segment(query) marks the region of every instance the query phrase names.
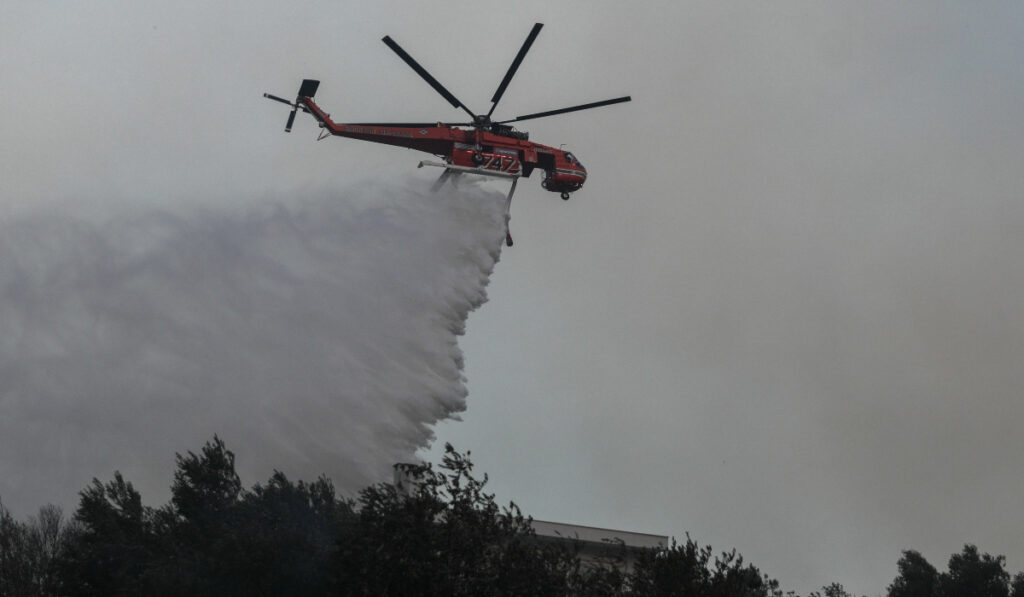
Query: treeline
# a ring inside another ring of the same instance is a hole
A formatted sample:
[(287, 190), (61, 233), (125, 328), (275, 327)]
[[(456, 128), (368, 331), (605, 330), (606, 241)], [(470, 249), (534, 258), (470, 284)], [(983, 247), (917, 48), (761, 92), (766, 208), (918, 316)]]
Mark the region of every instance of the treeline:
[[(142, 504), (140, 493), (117, 472), (107, 484), (96, 480), (80, 493), (80, 504), (70, 520), (51, 505), (24, 522), (17, 521), (0, 505), (0, 596), (227, 596), (404, 595), (499, 596), (680, 595), (698, 597), (783, 597), (780, 586), (734, 552), (718, 553), (689, 539), (661, 551), (643, 550), (633, 553), (628, 571), (621, 565), (627, 548), (603, 561), (583, 563), (573, 543), (536, 540), (529, 521), (513, 503), (501, 508), (484, 489), (488, 477), (475, 478), (469, 456), (448, 447), (440, 465), (401, 465), (416, 486), (407, 493), (387, 482), (364, 489), (356, 500), (341, 499), (326, 476), (311, 483), (292, 481), (278, 471), (266, 482), (245, 490), (235, 470), (234, 454), (216, 437), (197, 454), (178, 455), (169, 503), (156, 509)], [(1024, 597), (1024, 574), (1010, 579), (1003, 558), (980, 553), (970, 544), (950, 559), (948, 572), (940, 573), (915, 551), (904, 552), (888, 597)], [(852, 597), (840, 585), (833, 583), (810, 597)]]

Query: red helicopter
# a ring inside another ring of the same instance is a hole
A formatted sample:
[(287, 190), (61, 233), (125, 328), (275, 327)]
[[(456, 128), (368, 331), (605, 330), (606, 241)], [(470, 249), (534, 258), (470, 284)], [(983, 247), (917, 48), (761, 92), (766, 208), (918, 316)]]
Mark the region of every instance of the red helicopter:
[[(463, 109), (473, 120), (465, 123), (336, 123), (313, 100), (319, 85), (319, 80), (304, 79), (294, 102), (265, 92), (264, 97), (292, 106), (284, 131), (290, 132), (298, 109), (311, 114), (323, 130), (317, 140), (333, 135), (404, 147), (426, 152), (442, 158), (444, 162), (421, 161), (418, 167), (431, 166), (445, 168), (434, 187), (437, 191), (450, 176), (468, 173), (509, 179), (513, 182), (506, 201), (507, 212), (519, 177), (528, 177), (537, 168), (544, 170), (543, 189), (560, 194), (563, 200), (568, 200), (571, 193), (580, 189), (586, 180), (586, 170), (573, 153), (529, 141), (528, 133), (515, 130), (509, 123), (534, 119), (630, 101), (629, 96), (519, 116), (510, 120), (495, 121), (490, 118), (506, 89), (543, 26), (536, 22), (491, 99), (492, 106), (486, 114), (475, 114), (432, 76), (393, 40), (387, 35), (381, 40), (454, 107)], [(512, 246), (511, 234), (506, 231), (506, 245)]]

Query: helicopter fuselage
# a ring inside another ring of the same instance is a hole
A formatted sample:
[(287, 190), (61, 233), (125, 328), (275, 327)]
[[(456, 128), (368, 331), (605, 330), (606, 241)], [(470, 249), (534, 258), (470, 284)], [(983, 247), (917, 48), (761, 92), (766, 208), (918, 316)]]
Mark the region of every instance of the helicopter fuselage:
[[(485, 113), (475, 113), (459, 100), (388, 35), (381, 40), (453, 107), (463, 109), (472, 120), (458, 123), (415, 123), (403, 122), (373, 123), (337, 123), (312, 100), (321, 82), (315, 79), (304, 79), (294, 101), (264, 92), (264, 97), (291, 107), (284, 131), (290, 132), (299, 109), (311, 114), (325, 132), (319, 137), (338, 136), (413, 149), (442, 157), (444, 162), (421, 161), (418, 165), (444, 168), (432, 190), (437, 191), (447, 182), (467, 173), (510, 179), (511, 183), (505, 205), (507, 216), (519, 177), (529, 177), (536, 168), (544, 172), (542, 187), (566, 200), (586, 182), (588, 172), (572, 153), (530, 141), (527, 133), (514, 130), (512, 123), (564, 114), (631, 101), (631, 96), (626, 96), (524, 115), (505, 120), (491, 119), (494, 111), (542, 27), (542, 23), (535, 23), (492, 97), (490, 109)], [(512, 237), (508, 231), (506, 218), (506, 244), (512, 247)]]
[(397, 126), (393, 124), (360, 123), (356, 124), (336, 123), (309, 97), (299, 97), (296, 103), (305, 108), (320, 124), (321, 128), (331, 135), (390, 145), (405, 147), (442, 157), (449, 164), (463, 168), (527, 177), (537, 168), (546, 174), (541, 186), (550, 192), (571, 193), (581, 188), (587, 177), (586, 169), (572, 153), (530, 141), (526, 133), (515, 131), (509, 127), (494, 127), (501, 132), (497, 133), (482, 128), (466, 129), (438, 122), (434, 124), (412, 123), (408, 126)]

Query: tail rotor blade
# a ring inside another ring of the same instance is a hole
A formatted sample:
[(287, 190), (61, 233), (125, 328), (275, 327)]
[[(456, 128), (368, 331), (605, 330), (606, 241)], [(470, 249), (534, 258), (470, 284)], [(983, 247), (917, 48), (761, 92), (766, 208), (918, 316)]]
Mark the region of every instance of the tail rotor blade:
[(264, 93), (264, 97), (285, 104), (294, 109), (299, 109), (306, 113), (310, 113), (306, 107), (302, 106), (285, 99), (268, 93)]
[(285, 132), (291, 132), (292, 127), (297, 113), (297, 109), (293, 109), (290, 113), (286, 123)]
[(269, 99), (292, 106), (294, 104), (290, 101), (285, 99), (268, 93), (264, 93), (263, 96), (268, 99)]

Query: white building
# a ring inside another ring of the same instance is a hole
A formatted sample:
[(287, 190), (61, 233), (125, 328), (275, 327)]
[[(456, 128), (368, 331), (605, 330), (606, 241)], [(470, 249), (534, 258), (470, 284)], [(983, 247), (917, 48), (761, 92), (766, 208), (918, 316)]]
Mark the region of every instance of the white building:
[(578, 550), (578, 554), (583, 564), (613, 564), (627, 574), (632, 571), (637, 552), (645, 549), (666, 550), (669, 545), (669, 536), (609, 529), (539, 520), (532, 520), (532, 526), (538, 538), (547, 541), (563, 541), (572, 542)]

